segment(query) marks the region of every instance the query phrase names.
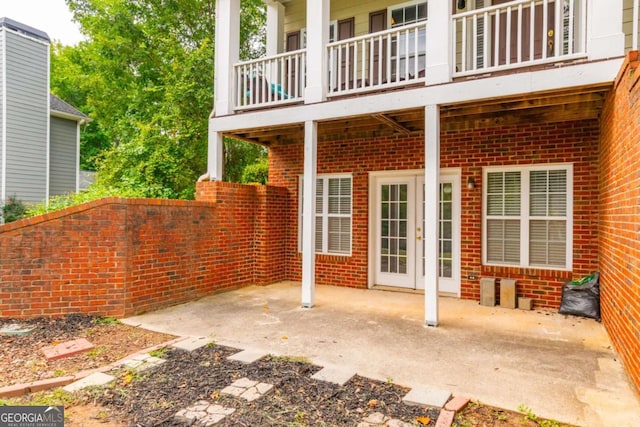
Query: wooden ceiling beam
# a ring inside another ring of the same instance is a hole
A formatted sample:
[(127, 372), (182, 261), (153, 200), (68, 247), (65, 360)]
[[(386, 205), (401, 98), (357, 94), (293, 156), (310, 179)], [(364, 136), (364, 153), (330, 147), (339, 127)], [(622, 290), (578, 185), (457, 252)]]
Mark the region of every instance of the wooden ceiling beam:
[(596, 119), (599, 117), (599, 109), (589, 105), (574, 104), (571, 106), (559, 106), (555, 108), (541, 108), (530, 111), (526, 113), (494, 115), (490, 116), (486, 115), (470, 116), (464, 119), (460, 118), (455, 120), (444, 120), (441, 124), (441, 130), (448, 132), (468, 130), (476, 128), (502, 126), (508, 126), (529, 124), (536, 123), (550, 123), (566, 121)]
[(404, 126), (400, 123), (392, 118), (384, 114), (373, 114), (372, 117), (382, 123), (388, 126), (397, 132), (406, 135), (412, 134), (412, 131)]
[(470, 114), (491, 114), (509, 111), (516, 111), (528, 109), (589, 102), (602, 103), (604, 99), (604, 94), (598, 93), (591, 93), (587, 94), (576, 94), (559, 97), (528, 99), (513, 101), (508, 101), (495, 104), (488, 104), (444, 107), (440, 117), (445, 118), (461, 116), (466, 116)]

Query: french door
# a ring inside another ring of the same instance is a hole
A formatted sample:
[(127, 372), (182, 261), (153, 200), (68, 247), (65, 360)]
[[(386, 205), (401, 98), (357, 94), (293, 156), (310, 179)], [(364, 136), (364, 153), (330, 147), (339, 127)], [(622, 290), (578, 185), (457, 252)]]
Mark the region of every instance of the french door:
[[(424, 259), (424, 214), (425, 210), (424, 197), (424, 175), (420, 173), (390, 176), (384, 175), (375, 178), (374, 199), (375, 244), (374, 255), (374, 281), (376, 285), (390, 286), (411, 289), (424, 289), (425, 264)], [(438, 238), (439, 251), (438, 262), (440, 291), (457, 295), (460, 293), (460, 248), (459, 244), (460, 188), (460, 174), (456, 169), (455, 173), (442, 172), (440, 180)]]

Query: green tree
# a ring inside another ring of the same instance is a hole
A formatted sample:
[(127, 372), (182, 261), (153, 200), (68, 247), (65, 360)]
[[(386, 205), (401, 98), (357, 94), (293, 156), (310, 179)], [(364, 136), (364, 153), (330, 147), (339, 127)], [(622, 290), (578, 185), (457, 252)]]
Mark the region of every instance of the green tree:
[(257, 164), (266, 159), (267, 152), (265, 147), (233, 139), (225, 139), (224, 146), (224, 180), (231, 182), (247, 182), (242, 178), (246, 168), (252, 165)]
[[(192, 198), (197, 177), (206, 171), (206, 161), (208, 117), (213, 103), (215, 0), (66, 0), (87, 39), (74, 47), (53, 49), (52, 70), (59, 75), (52, 77), (53, 91), (90, 114), (93, 121), (86, 135), (84, 148), (88, 164), (95, 166), (98, 172), (96, 185), (127, 190), (141, 188), (145, 197)], [(264, 40), (264, 10), (261, 0), (243, 0), (241, 17), (243, 56), (255, 57), (261, 54)], [(263, 148), (239, 148), (234, 144), (227, 144), (226, 156), (235, 162), (248, 156), (253, 160), (255, 151), (264, 154)], [(233, 180), (240, 179), (241, 173), (234, 175)], [(226, 166), (231, 173), (235, 164)]]
[(264, 158), (256, 163), (250, 164), (245, 167), (242, 175), (241, 182), (246, 183), (251, 183), (268, 184), (268, 159)]
[[(93, 108), (88, 104), (87, 99), (91, 89), (90, 70), (85, 67), (89, 64), (83, 58), (84, 47), (75, 47), (54, 43), (51, 47), (51, 70), (50, 85), (53, 93), (62, 99), (71, 104), (87, 115), (93, 116)], [(80, 169), (95, 171), (97, 166), (96, 162), (100, 153), (111, 147), (108, 136), (103, 132), (99, 121), (93, 120), (83, 125), (80, 144)]]

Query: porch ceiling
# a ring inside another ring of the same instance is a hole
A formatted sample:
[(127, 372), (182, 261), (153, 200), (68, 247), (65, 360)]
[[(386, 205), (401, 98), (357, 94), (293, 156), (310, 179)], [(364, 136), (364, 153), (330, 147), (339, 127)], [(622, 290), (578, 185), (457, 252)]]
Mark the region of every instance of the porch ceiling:
[[(605, 97), (611, 86), (611, 83), (549, 92), (540, 92), (505, 98), (494, 98), (441, 106), (441, 132), (456, 132), (475, 128), (569, 121), (599, 118)], [(425, 125), (424, 108), (417, 109), (392, 111), (320, 122), (318, 128), (318, 141), (324, 141), (423, 134)], [(240, 129), (224, 135), (266, 146), (274, 143), (299, 141), (304, 139), (304, 123), (294, 123), (289, 125), (269, 127)]]

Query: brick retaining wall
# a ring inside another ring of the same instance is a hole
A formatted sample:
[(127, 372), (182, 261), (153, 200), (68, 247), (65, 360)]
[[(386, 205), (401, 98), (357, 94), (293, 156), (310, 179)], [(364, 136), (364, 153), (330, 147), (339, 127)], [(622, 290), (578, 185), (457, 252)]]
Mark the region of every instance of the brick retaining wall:
[(636, 387), (640, 389), (640, 111), (640, 59), (637, 51), (630, 53), (617, 78), (614, 87), (606, 99), (602, 119), (599, 169), (600, 173), (600, 257), (602, 317), (610, 337)]
[(257, 237), (273, 237), (280, 233), (283, 189), (214, 182), (198, 183), (199, 201), (188, 201), (108, 198), (36, 217), (0, 226), (0, 317), (27, 317), (63, 315), (69, 313), (87, 313), (121, 317), (191, 300), (223, 290), (254, 284), (268, 284), (283, 279), (282, 257), (277, 242), (256, 242)]

